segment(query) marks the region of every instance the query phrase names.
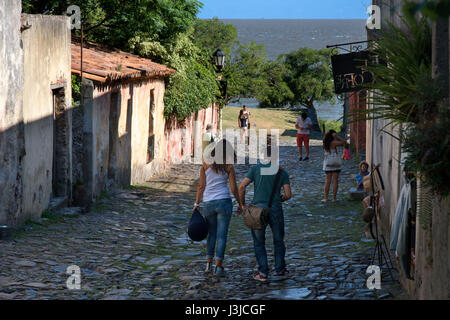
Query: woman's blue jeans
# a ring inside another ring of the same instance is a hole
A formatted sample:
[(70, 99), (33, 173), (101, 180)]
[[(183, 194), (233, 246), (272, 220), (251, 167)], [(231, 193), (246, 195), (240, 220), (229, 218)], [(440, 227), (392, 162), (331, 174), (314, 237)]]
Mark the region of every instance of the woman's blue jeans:
[(204, 202), (204, 215), (208, 223), (209, 229), (207, 240), (207, 258), (213, 258), (215, 253), (216, 260), (223, 261), (226, 247), (229, 224), (232, 216), (232, 211), (233, 207), (231, 197), (226, 199), (215, 200)]
[[(277, 273), (284, 271), (285, 267), (285, 253), (286, 251), (284, 241), (284, 218), (283, 211), (281, 207), (276, 208), (272, 207), (269, 214), (269, 225), (272, 231), (273, 237), (274, 247), (275, 269)], [(265, 228), (261, 230), (251, 230), (253, 238), (256, 258), (259, 266), (258, 270), (268, 276), (269, 269), (265, 241), (265, 233), (266, 229)], [(265, 204), (257, 204), (258, 206), (267, 207)]]

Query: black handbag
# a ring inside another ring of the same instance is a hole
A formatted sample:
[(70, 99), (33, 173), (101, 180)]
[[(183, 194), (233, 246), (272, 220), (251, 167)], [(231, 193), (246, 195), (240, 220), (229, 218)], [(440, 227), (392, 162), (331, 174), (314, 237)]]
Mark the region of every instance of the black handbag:
[(188, 234), (191, 240), (199, 242), (202, 241), (207, 238), (208, 232), (208, 224), (204, 217), (203, 217), (199, 211), (199, 210), (195, 209), (193, 212), (188, 225)]

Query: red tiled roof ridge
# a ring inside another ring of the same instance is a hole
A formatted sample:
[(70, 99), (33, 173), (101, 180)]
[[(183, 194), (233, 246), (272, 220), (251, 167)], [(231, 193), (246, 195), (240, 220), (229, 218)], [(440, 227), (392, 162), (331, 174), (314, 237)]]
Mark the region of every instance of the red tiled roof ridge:
[[(88, 41), (84, 41), (83, 50), (83, 77), (99, 82), (102, 85), (110, 85), (116, 82), (138, 80), (143, 80), (158, 77), (165, 77), (173, 74), (175, 70), (164, 65), (153, 62), (149, 59), (101, 44)], [(81, 74), (81, 42), (79, 38), (72, 38), (71, 50), (72, 60), (72, 73)]]

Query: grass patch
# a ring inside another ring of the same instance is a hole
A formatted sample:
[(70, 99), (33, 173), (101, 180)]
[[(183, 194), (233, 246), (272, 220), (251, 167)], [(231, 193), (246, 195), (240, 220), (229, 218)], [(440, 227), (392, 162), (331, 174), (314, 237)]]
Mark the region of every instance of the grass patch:
[[(263, 109), (250, 109), (250, 118), (251, 128), (257, 129), (280, 129), (281, 136), (286, 130), (292, 130), (296, 131), (295, 124), (298, 117), (300, 116), (301, 112), (297, 111), (265, 108)], [(238, 123), (238, 119), (240, 108), (236, 107), (225, 107), (223, 110), (223, 129), (239, 129)]]
[(325, 128), (328, 132), (328, 130), (333, 130), (337, 132), (339, 132), (341, 131), (341, 127), (343, 124), (343, 122), (342, 121), (334, 120), (323, 120), (319, 119), (319, 125), (321, 129), (325, 124)]
[[(280, 136), (295, 137), (297, 130), (295, 127), (296, 119), (301, 116), (301, 111), (265, 108), (256, 108), (254, 109), (249, 109), (251, 114), (250, 117), (251, 128), (257, 129), (280, 129)], [(223, 129), (238, 129), (238, 117), (240, 108), (236, 107), (225, 107), (223, 110)], [(324, 123), (327, 131), (328, 130), (332, 129), (339, 132), (342, 125), (342, 121), (334, 120), (319, 120), (320, 129)]]

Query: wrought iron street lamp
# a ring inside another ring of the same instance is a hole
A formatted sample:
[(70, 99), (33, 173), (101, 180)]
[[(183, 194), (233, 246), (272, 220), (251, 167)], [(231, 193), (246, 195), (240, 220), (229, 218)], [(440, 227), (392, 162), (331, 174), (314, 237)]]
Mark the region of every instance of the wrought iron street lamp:
[(223, 69), (225, 62), (225, 54), (220, 48), (216, 50), (213, 55), (215, 65), (219, 72)]
[[(221, 72), (225, 64), (225, 54), (219, 47), (214, 53), (213, 55), (214, 61), (215, 66), (218, 72)], [(221, 97), (225, 102), (226, 100), (227, 81), (221, 76), (220, 76), (218, 78), (220, 85), (220, 89)], [(219, 108), (219, 129), (221, 133), (222, 131), (222, 108)]]

